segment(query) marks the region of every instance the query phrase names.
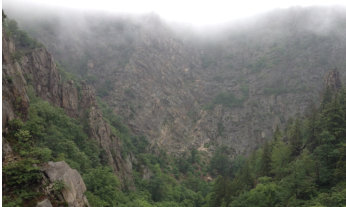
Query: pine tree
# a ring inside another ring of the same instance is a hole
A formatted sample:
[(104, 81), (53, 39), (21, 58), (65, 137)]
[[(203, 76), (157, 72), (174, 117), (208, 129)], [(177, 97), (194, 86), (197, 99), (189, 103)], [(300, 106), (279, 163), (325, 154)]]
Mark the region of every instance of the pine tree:
[(302, 141), (301, 124), (301, 122), (298, 118), (293, 125), (292, 129), (291, 130), (289, 136), (289, 143), (291, 150), (291, 156), (294, 157), (298, 156), (300, 153), (302, 149), (303, 142)]
[(274, 132), (273, 139), (275, 145), (275, 141), (276, 142), (281, 139), (282, 135), (282, 133), (279, 128), (277, 125), (276, 128)]
[(271, 168), (271, 159), (272, 149), (271, 145), (267, 142), (266, 141), (263, 147), (263, 150), (261, 160), (261, 168), (260, 170), (261, 176), (270, 176)]

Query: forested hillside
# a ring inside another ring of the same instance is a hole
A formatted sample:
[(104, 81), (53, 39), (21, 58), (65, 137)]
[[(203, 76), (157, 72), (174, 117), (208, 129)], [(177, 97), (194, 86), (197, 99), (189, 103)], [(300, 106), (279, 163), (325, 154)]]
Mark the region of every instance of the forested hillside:
[(341, 87), (337, 71), (331, 71), (328, 76), (334, 78), (333, 83), (327, 82), (321, 105), (317, 108), (313, 106), (309, 107), (305, 115), (290, 120), (286, 128), (282, 131), (277, 129), (274, 134), (273, 140), (266, 143), (243, 162), (241, 167), (235, 170), (223, 171), (215, 181), (210, 198), (210, 206), (230, 206), (234, 207), (271, 206), (342, 206), (346, 204), (345, 141), (345, 117), (346, 91)]

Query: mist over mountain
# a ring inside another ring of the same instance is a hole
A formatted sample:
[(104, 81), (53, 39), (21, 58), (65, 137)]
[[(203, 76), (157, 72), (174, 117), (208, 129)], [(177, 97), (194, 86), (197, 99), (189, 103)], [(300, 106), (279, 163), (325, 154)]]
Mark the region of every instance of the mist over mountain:
[[(3, 70), (4, 129), (9, 143), (21, 149), (20, 141), (14, 141), (24, 130), (39, 138), (37, 142), (51, 151), (53, 161), (65, 160), (67, 164), (79, 171), (86, 183), (88, 199), (96, 206), (130, 205), (128, 192), (146, 192), (145, 197), (136, 193), (137, 202), (162, 206), (169, 206), (168, 201), (180, 206), (256, 206), (251, 200), (252, 193), (262, 192), (259, 185), (276, 184), (271, 190), (278, 192), (287, 187), (289, 192), (276, 195), (278, 200), (263, 206), (302, 206), (311, 204), (310, 199), (317, 205), (324, 195), (316, 193), (319, 189), (334, 187), (329, 193), (336, 197), (343, 192), (341, 180), (345, 179), (339, 172), (344, 159), (343, 130), (337, 133), (323, 124), (318, 125), (316, 134), (310, 131), (310, 122), (324, 123), (329, 103), (338, 103), (337, 110), (343, 107), (344, 93), (339, 85), (346, 80), (346, 7), (316, 7), (281, 9), (216, 27), (194, 28), (167, 22), (155, 14), (135, 15), (77, 11), (70, 9), (62, 10), (16, 7), (7, 5), (4, 9), (7, 16), (3, 38), (3, 59), (7, 70)], [(314, 180), (305, 185), (293, 187), (289, 185), (294, 166), (301, 166), (305, 163), (307, 167), (300, 178), (311, 174)], [(103, 197), (97, 186), (106, 180), (93, 181), (92, 177), (99, 174), (115, 182), (111, 197)], [(48, 117), (77, 125), (67, 133), (75, 134), (77, 138), (62, 136), (66, 131), (61, 121), (45, 125), (37, 134), (34, 127)], [(333, 153), (317, 149), (323, 144), (339, 149), (331, 160), (322, 160), (323, 153)], [(57, 137), (72, 145), (71, 150), (65, 151), (48, 144)], [(326, 131), (336, 137), (332, 146), (327, 145)], [(324, 83), (339, 86), (331, 91), (329, 100)], [(323, 163), (328, 167), (321, 169), (322, 178), (312, 168)], [(81, 196), (70, 206), (86, 205)], [(47, 199), (61, 201), (50, 190)], [(26, 123), (13, 127), (12, 120), (19, 119)], [(185, 204), (182, 191), (187, 190), (190, 194)], [(7, 168), (6, 174), (11, 178), (10, 173), (17, 168)], [(311, 141), (311, 136), (320, 137), (320, 142)], [(50, 168), (64, 165), (49, 163)], [(336, 174), (339, 180), (333, 180), (334, 169)], [(279, 171), (280, 166), (288, 170), (284, 172)], [(6, 163), (12, 163), (11, 158), (6, 158)], [(316, 115), (315, 119), (311, 117), (312, 110)], [(281, 150), (288, 155), (278, 155)], [(340, 126), (345, 122), (337, 121)], [(9, 190), (7, 196), (13, 196)]]
[(97, 95), (109, 105), (115, 113), (120, 115), (135, 133), (147, 135), (152, 144), (174, 152), (184, 151), (189, 148), (205, 149), (205, 145), (217, 146), (223, 143), (241, 153), (249, 153), (271, 136), (273, 130), (278, 126), (282, 126), (291, 117), (298, 113), (304, 113), (306, 107), (319, 98), (324, 73), (332, 68), (340, 68), (342, 74), (345, 67), (344, 56), (346, 45), (344, 36), (346, 17), (344, 13), (345, 9), (336, 7), (324, 8), (315, 8), (294, 8), (286, 10), (279, 10), (238, 23), (226, 26), (213, 34), (203, 36), (190, 29), (185, 37), (181, 29), (172, 27), (153, 14), (140, 16), (121, 16), (67, 12), (63, 13), (41, 14), (37, 11), (33, 17), (13, 14), (23, 28), (45, 45), (64, 69), (88, 81), (96, 88)]

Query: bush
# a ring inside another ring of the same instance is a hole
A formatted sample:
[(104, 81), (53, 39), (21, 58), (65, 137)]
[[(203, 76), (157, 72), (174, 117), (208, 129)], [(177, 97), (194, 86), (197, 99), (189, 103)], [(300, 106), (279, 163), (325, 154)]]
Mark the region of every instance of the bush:
[(7, 165), (3, 167), (3, 173), (5, 182), (8, 187), (18, 188), (19, 189), (32, 187), (36, 185), (41, 178), (42, 176), (38, 167), (37, 167), (33, 165), (38, 163), (38, 161), (30, 158), (26, 158), (28, 159), (23, 159), (17, 162), (14, 162)]
[(114, 175), (111, 169), (106, 167), (101, 167), (93, 169), (92, 169), (88, 171), (84, 176), (83, 174), (83, 179), (86, 185), (88, 186), (89, 196), (91, 195), (91, 200), (98, 205), (102, 203), (106, 203), (108, 204), (104, 206), (113, 206), (116, 204), (117, 200), (116, 198), (121, 194), (120, 190), (118, 189), (120, 185), (118, 178)]

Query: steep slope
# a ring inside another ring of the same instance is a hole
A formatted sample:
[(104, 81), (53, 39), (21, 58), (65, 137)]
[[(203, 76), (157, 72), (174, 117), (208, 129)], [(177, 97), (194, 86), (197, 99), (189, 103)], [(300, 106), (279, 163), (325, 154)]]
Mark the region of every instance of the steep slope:
[[(202, 74), (210, 86), (205, 91), (212, 100), (209, 102), (221, 103), (222, 108), (215, 107), (209, 115), (223, 124), (223, 136), (215, 136), (222, 142), (231, 146), (235, 142), (242, 142), (239, 146), (246, 146), (253, 150), (253, 143), (259, 144), (269, 137), (277, 126), (281, 126), (291, 117), (295, 114), (303, 113), (307, 107), (319, 99), (322, 89), (323, 75), (332, 68), (338, 67), (341, 73), (345, 74), (345, 63), (343, 56), (346, 51), (346, 40), (344, 36), (346, 19), (344, 9), (334, 8), (318, 8), (304, 9), (296, 8), (271, 13), (250, 22), (242, 24), (225, 31), (224, 37), (213, 42), (204, 42), (204, 54), (202, 58), (202, 63), (207, 72)], [(234, 106), (228, 104), (232, 99), (232, 95), (238, 98), (233, 98)], [(242, 102), (237, 104), (237, 99)]]
[[(111, 132), (111, 127), (104, 118), (97, 104), (94, 89), (86, 83), (62, 78), (54, 60), (50, 53), (42, 46), (29, 37), (24, 40), (20, 38), (24, 33), (20, 30), (16, 29), (8, 31), (8, 29), (3, 31), (3, 72), (3, 109), (3, 129), (5, 141), (8, 133), (9, 122), (15, 119), (27, 120), (30, 102), (29, 95), (31, 86), (35, 95), (57, 107), (61, 107), (70, 117), (81, 120), (85, 123), (88, 135), (90, 139), (96, 141), (105, 154), (105, 159), (119, 177), (123, 180), (126, 180), (131, 187), (132, 179), (131, 164), (129, 160), (124, 160), (121, 154), (122, 150), (120, 139), (115, 134)], [(27, 47), (27, 43), (33, 44), (33, 47)]]
[[(61, 19), (58, 15), (44, 21), (27, 18), (19, 21), (32, 35), (43, 41), (63, 65), (71, 71), (88, 79), (89, 83), (94, 85), (97, 93), (113, 110), (116, 114), (120, 114), (135, 133), (147, 136), (154, 147), (158, 145), (170, 152), (177, 153), (192, 148), (207, 151), (213, 151), (214, 147), (223, 144), (233, 148), (236, 153), (249, 153), (271, 136), (272, 132), (277, 126), (282, 126), (293, 114), (302, 113), (309, 104), (318, 99), (321, 87), (318, 83), (322, 81), (324, 73), (331, 68), (338, 67), (344, 73), (345, 63), (342, 57), (346, 50), (345, 31), (344, 27), (346, 20), (343, 8), (313, 8), (303, 9), (297, 8), (275, 12), (227, 29), (215, 40), (205, 40), (196, 36), (191, 40), (181, 38), (156, 16), (122, 17), (73, 14), (65, 14)], [(69, 18), (76, 21), (69, 23)]]
[[(186, 151), (193, 136), (191, 130), (196, 123), (187, 114), (198, 114), (201, 107), (197, 98), (201, 96), (198, 89), (202, 83), (195, 84), (196, 77), (192, 72), (193, 68), (197, 68), (200, 63), (199, 59), (193, 55), (197, 52), (192, 48), (188, 48), (167, 28), (163, 24), (156, 16), (144, 17), (141, 21), (129, 19), (121, 20), (109, 18), (104, 21), (85, 16), (88, 28), (82, 30), (61, 22), (62, 27), (56, 28), (52, 27), (53, 33), (58, 35), (60, 30), (67, 30), (79, 37), (79, 41), (73, 41), (69, 36), (65, 36), (60, 39), (54, 39), (46, 33), (39, 33), (37, 37), (46, 44), (54, 54), (62, 59), (58, 60), (68, 68), (85, 78), (95, 86), (97, 94), (111, 106), (115, 113), (121, 115), (136, 134), (148, 136), (154, 147), (157, 145), (165, 147), (169, 151), (175, 152)], [(68, 49), (63, 54), (57, 47), (66, 48)], [(74, 51), (72, 55), (65, 56), (69, 51)], [(82, 65), (75, 67), (75, 62)], [(94, 41), (89, 41), (91, 37)]]
[(337, 70), (331, 70), (326, 75), (321, 105), (317, 108), (308, 107), (307, 113), (288, 124), (283, 131), (277, 130), (272, 141), (266, 143), (258, 150), (248, 157), (241, 167), (236, 171), (225, 173), (215, 181), (209, 204), (210, 207), (225, 206), (237, 207), (274, 206), (323, 206), (330, 207), (346, 205), (345, 160), (345, 105), (345, 89), (342, 85)]
[[(164, 151), (160, 151), (158, 156), (146, 152), (147, 144), (144, 138), (133, 136), (125, 126), (121, 124), (103, 102), (99, 103), (104, 116), (100, 112), (99, 107), (95, 100), (94, 91), (92, 87), (71, 77), (63, 71), (58, 71), (53, 58), (42, 45), (38, 43), (16, 27), (9, 27), (10, 22), (4, 19), (3, 47), (3, 90), (4, 110), (3, 117), (5, 121), (3, 129), (3, 206), (69, 206), (73, 207), (88, 206), (173, 206), (189, 205), (196, 203), (200, 206), (204, 201), (201, 190), (205, 196), (209, 185), (203, 179), (207, 172), (206, 161), (201, 162), (197, 154), (178, 159), (168, 156)], [(188, 179), (194, 179), (205, 188), (189, 188), (184, 180), (188, 170), (199, 174)], [(196, 167), (190, 166), (186, 167), (187, 162)]]
[[(44, 98), (53, 100), (59, 82), (55, 82), (58, 76), (50, 54), (30, 38), (21, 39), (20, 43), (26, 44), (30, 43), (35, 49), (27, 47), (28, 50), (16, 49), (16, 45), (11, 36), (12, 34), (7, 30), (5, 20), (3, 14), (4, 29), (2, 33), (2, 61), (3, 59), (2, 72), (3, 77), (2, 86), (2, 104), (3, 136), (2, 140), (3, 146), (3, 161), (2, 165), (3, 173), (3, 182), (2, 186), (3, 192), (3, 206), (18, 206), (16, 205), (35, 206), (37, 201), (37, 206), (53, 206), (64, 204), (76, 207), (89, 206), (88, 201), (84, 194), (86, 190), (85, 185), (80, 175), (76, 170), (72, 170), (69, 165), (64, 162), (60, 162), (63, 166), (51, 161), (48, 165), (57, 165), (53, 168), (41, 163), (45, 157), (49, 156), (49, 150), (43, 149), (39, 150), (31, 145), (32, 140), (28, 131), (17, 129), (20, 125), (20, 119), (27, 120), (30, 101), (28, 93), (28, 85), (33, 83), (29, 76), (33, 78), (43, 78), (38, 82), (34, 82), (37, 86), (37, 93)], [(46, 176), (43, 172), (42, 168), (51, 172)], [(56, 188), (57, 182), (63, 182), (59, 189)], [(24, 34), (18, 30), (17, 37)]]

